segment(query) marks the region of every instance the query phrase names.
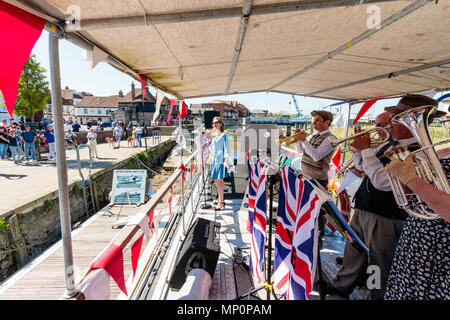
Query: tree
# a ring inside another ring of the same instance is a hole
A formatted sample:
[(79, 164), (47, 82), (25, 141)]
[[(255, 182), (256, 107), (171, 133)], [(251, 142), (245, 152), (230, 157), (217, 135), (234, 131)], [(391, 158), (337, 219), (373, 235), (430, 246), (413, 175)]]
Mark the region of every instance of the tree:
[(26, 121), (33, 121), (35, 113), (45, 109), (47, 102), (50, 97), (50, 91), (48, 87), (48, 83), (46, 80), (46, 68), (41, 67), (35, 56), (31, 54), (24, 67), (20, 79), (19, 78), (18, 93), (14, 110), (14, 114), (25, 117)]

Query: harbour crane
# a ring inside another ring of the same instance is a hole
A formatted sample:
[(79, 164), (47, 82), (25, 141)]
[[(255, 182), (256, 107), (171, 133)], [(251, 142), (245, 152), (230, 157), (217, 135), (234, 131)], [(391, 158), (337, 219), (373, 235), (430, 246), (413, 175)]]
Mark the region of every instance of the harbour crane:
[(301, 117), (302, 115), (301, 111), (298, 105), (294, 95), (292, 95), (292, 96), (296, 110), (297, 110), (297, 114), (294, 115), (294, 117)]

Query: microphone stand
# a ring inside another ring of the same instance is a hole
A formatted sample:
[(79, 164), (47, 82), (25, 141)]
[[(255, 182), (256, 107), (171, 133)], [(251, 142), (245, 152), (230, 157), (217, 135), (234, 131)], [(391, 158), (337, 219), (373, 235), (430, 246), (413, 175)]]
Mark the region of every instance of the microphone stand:
[(259, 287), (247, 293), (236, 298), (236, 300), (242, 299), (259, 291), (265, 289), (267, 294), (266, 299), (270, 301), (270, 294), (272, 293), (275, 299), (279, 300), (275, 294), (273, 288), (273, 284), (271, 280), (272, 272), (271, 273), (272, 261), (272, 227), (273, 205), (273, 189), (275, 184), (278, 180), (278, 174), (269, 175), (268, 179), (269, 197), (269, 206), (268, 225), (269, 227), (267, 263), (266, 274), (266, 282)]

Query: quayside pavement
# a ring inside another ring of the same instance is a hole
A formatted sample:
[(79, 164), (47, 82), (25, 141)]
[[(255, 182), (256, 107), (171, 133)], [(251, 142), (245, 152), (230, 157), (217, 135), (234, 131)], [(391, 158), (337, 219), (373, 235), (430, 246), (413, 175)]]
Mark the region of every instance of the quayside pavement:
[[(56, 161), (50, 161), (26, 162), (24, 161), (20, 164), (15, 164), (10, 160), (0, 160), (0, 190), (2, 190), (2, 201), (0, 201), (0, 216), (7, 213), (47, 194), (58, 190), (58, 179), (57, 174)], [(121, 148), (114, 149), (107, 143), (101, 143), (97, 145), (97, 149), (99, 158), (93, 159), (92, 168), (92, 173), (96, 172), (128, 158), (141, 151), (145, 150), (145, 145), (143, 140), (143, 147), (134, 147), (128, 146), (127, 141), (121, 141)], [(81, 179), (78, 169), (76, 150), (66, 149), (68, 182), (69, 184)], [(89, 171), (89, 152), (87, 148), (82, 148), (79, 150), (81, 163), (81, 170), (84, 177), (87, 178)], [(159, 143), (160, 141), (153, 143), (153, 137), (147, 137), (147, 147), (149, 148)], [(168, 136), (161, 136), (161, 143), (172, 138)]]

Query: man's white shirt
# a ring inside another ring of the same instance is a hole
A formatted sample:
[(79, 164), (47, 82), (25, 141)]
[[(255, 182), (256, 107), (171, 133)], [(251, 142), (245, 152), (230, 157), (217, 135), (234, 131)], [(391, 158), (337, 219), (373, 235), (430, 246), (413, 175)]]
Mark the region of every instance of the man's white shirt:
[[(381, 162), (376, 155), (381, 148), (389, 142), (386, 142), (374, 148), (368, 148), (361, 151), (357, 151), (352, 153), (352, 158), (357, 169), (364, 172), (370, 179), (373, 186), (377, 189), (383, 191), (390, 191), (392, 190), (390, 182), (388, 175), (385, 170), (384, 166)], [(405, 146), (412, 144), (417, 142), (416, 138), (412, 137), (407, 139), (398, 140), (398, 145)]]
[[(332, 135), (323, 140), (324, 141), (315, 149), (310, 142), (305, 140), (300, 142), (300, 141), (296, 143), (296, 148), (297, 152), (301, 153), (305, 153), (309, 155), (315, 162), (320, 160), (334, 150), (334, 148), (329, 141), (337, 138)], [(330, 133), (329, 129), (323, 131), (318, 133), (318, 134), (322, 135), (326, 133)]]

